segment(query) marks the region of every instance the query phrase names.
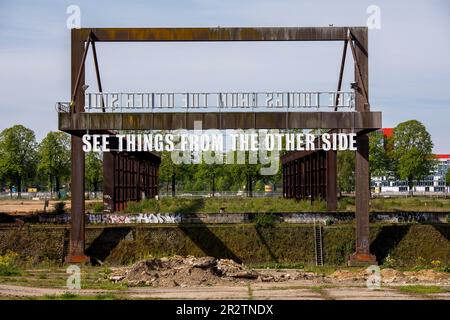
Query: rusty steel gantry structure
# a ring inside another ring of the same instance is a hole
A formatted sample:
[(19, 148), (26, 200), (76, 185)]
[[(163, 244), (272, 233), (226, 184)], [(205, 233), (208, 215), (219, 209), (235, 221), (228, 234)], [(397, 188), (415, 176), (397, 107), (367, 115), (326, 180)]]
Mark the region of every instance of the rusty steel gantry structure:
[[(72, 84), (70, 109), (58, 114), (59, 129), (71, 134), (72, 177), (71, 182), (71, 230), (68, 262), (80, 262), (88, 260), (84, 252), (84, 157), (81, 136), (86, 132), (111, 132), (111, 130), (151, 130), (194, 129), (194, 121), (203, 121), (203, 129), (280, 129), (309, 128), (337, 130), (341, 132), (351, 131), (357, 133), (356, 171), (356, 244), (355, 253), (348, 259), (351, 265), (375, 263), (375, 257), (369, 253), (369, 203), (368, 132), (381, 128), (381, 112), (371, 112), (369, 101), (368, 42), (368, 27), (261, 27), (228, 28), (217, 27), (215, 28), (89, 28), (73, 29), (71, 35), (71, 64)], [(102, 92), (95, 49), (95, 42), (148, 42), (279, 41), (341, 41), (344, 45), (337, 92), (341, 89), (347, 47), (350, 47), (354, 62), (355, 88), (355, 112), (342, 112), (336, 109), (330, 112), (317, 111), (305, 112), (294, 111), (264, 112), (255, 110), (240, 112), (157, 112), (105, 112), (93, 113), (85, 112), (85, 96), (82, 88), (85, 82), (84, 67), (88, 46), (92, 46), (99, 90)], [(320, 163), (333, 163), (332, 156), (325, 155), (319, 151), (317, 155), (298, 154), (289, 159), (299, 162), (318, 161), (317, 177), (328, 176), (326, 164), (320, 170)], [(326, 179), (318, 178), (315, 191), (307, 191), (318, 196), (331, 196), (335, 191), (330, 184), (323, 183)], [(302, 181), (293, 192), (302, 194)], [(105, 179), (111, 178), (111, 173), (106, 173)], [(308, 181), (303, 181), (303, 187), (307, 187)]]

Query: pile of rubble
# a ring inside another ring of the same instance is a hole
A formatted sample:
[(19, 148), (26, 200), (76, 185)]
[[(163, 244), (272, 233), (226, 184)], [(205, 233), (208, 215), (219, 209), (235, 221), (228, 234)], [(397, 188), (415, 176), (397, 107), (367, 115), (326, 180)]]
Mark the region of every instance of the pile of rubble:
[[(116, 268), (109, 278), (112, 281), (125, 283), (130, 286), (177, 287), (206, 286), (217, 284), (229, 285), (253, 282), (281, 282), (293, 280), (307, 280), (314, 283), (321, 284), (345, 283), (352, 282), (365, 282), (371, 274), (369, 269), (346, 269), (338, 270), (331, 274), (327, 275), (299, 270), (275, 270), (271, 269), (257, 270), (249, 269), (243, 265), (228, 259), (217, 259), (213, 257), (175, 256), (156, 259), (143, 260), (130, 267)], [(385, 284), (393, 284), (426, 283), (450, 285), (450, 273), (439, 272), (432, 270), (408, 271), (401, 271), (389, 268), (381, 269), (381, 282)]]
[(256, 279), (260, 276), (256, 271), (248, 269), (242, 265), (228, 259), (217, 259), (212, 257), (174, 256), (157, 259), (152, 259), (141, 261), (128, 268), (119, 269), (110, 276), (110, 280), (117, 282), (125, 282), (131, 286), (139, 286), (143, 285), (161, 287), (166, 287), (216, 284), (225, 281), (244, 279)]
[(117, 269), (110, 275), (109, 280), (116, 282), (123, 282), (131, 286), (177, 287), (178, 286), (183, 287), (200, 285), (225, 284), (239, 283), (245, 281), (278, 282), (283, 281), (304, 279), (309, 280), (318, 276), (312, 273), (296, 271), (284, 272), (280, 270), (269, 270), (262, 272), (249, 269), (243, 265), (235, 262), (229, 259), (217, 259), (213, 257), (174, 256), (157, 259), (150, 259), (139, 262), (130, 267), (121, 268)]

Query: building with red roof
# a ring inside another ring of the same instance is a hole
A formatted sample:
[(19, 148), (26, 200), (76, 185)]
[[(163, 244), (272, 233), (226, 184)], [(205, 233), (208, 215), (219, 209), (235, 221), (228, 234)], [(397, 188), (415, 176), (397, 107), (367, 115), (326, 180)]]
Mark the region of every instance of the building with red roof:
[[(435, 169), (431, 174), (420, 181), (417, 181), (413, 191), (418, 192), (450, 192), (450, 188), (445, 186), (445, 178), (446, 174), (450, 168), (450, 154), (435, 154), (435, 158), (437, 162)], [(407, 192), (409, 187), (407, 181), (403, 181), (395, 178), (396, 177), (388, 177), (384, 176), (382, 177), (372, 177), (371, 185), (375, 188), (375, 192), (388, 193)], [(394, 128), (383, 128), (379, 130), (386, 138), (392, 137), (394, 133)]]

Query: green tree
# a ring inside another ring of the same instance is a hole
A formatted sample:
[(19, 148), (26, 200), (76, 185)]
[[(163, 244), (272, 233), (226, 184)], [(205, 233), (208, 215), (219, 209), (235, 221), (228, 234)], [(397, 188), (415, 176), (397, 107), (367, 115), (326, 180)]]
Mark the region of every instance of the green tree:
[(90, 152), (85, 155), (85, 179), (88, 189), (94, 192), (94, 197), (96, 198), (100, 183), (102, 182), (103, 174), (103, 164), (99, 153), (95, 152)]
[(31, 130), (21, 125), (16, 125), (2, 131), (0, 134), (0, 175), (10, 187), (12, 198), (12, 188), (15, 183), (17, 187), (18, 197), (21, 198), (22, 184), (23, 180), (33, 178), (35, 173), (37, 160), (36, 153), (36, 147), (37, 145), (34, 132)]
[(355, 152), (347, 150), (348, 151), (338, 151), (337, 158), (337, 175), (339, 192), (351, 192), (355, 190)]
[(171, 190), (172, 196), (175, 196), (176, 188), (177, 181), (183, 181), (189, 173), (190, 171), (188, 167), (190, 165), (182, 164), (176, 164), (172, 162), (171, 156), (171, 152), (165, 151), (161, 155), (161, 162), (159, 170), (160, 180), (162, 182), (166, 182), (167, 194), (169, 193), (169, 185), (171, 186)]
[(214, 197), (216, 189), (216, 180), (218, 173), (219, 175), (220, 167), (216, 164), (208, 164), (203, 160), (201, 164), (196, 164), (196, 172), (194, 176), (197, 183), (193, 183), (198, 187), (196, 189), (204, 190), (209, 189), (211, 196)]
[[(250, 154), (247, 150), (245, 153), (245, 164), (232, 164), (230, 168), (230, 173), (235, 177), (235, 181), (239, 184), (239, 190), (244, 183), (245, 183), (246, 194), (249, 198), (253, 196), (253, 187), (255, 182), (261, 177), (260, 172), (261, 164), (250, 164), (249, 158)], [(235, 152), (235, 162), (237, 158), (237, 152)]]
[(41, 142), (38, 149), (39, 159), (38, 172), (43, 176), (47, 177), (49, 185), (50, 191), (53, 192), (53, 185), (57, 193), (57, 197), (60, 198), (60, 189), (61, 181), (69, 177), (70, 173), (70, 139), (69, 135), (63, 132), (49, 132)]
[(407, 180), (409, 188), (411, 191), (416, 181), (428, 175), (435, 165), (435, 161), (432, 154), (433, 144), (431, 137), (423, 124), (416, 120), (411, 120), (399, 124), (398, 126), (394, 128), (393, 139), (393, 149), (391, 155), (394, 161), (396, 173), (403, 180)]
[(389, 160), (385, 146), (385, 139), (383, 134), (379, 131), (375, 131), (369, 134), (369, 170), (371, 176), (383, 176), (387, 174), (389, 170)]

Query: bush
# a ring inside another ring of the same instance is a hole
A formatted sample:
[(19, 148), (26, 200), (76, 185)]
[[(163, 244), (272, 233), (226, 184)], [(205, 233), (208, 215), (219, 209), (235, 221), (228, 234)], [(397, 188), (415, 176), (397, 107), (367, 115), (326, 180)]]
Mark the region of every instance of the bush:
[(103, 203), (98, 203), (100, 202), (96, 203), (95, 203), (93, 208), (93, 212), (96, 213), (102, 213), (104, 209)]
[(263, 228), (269, 228), (273, 227), (276, 221), (276, 217), (274, 214), (270, 213), (259, 213), (255, 215), (254, 220), (255, 226), (258, 228), (262, 227)]
[(7, 251), (4, 255), (0, 255), (0, 276), (6, 276), (19, 275), (21, 274), (21, 270), (18, 266), (19, 254), (16, 253), (12, 251)]

